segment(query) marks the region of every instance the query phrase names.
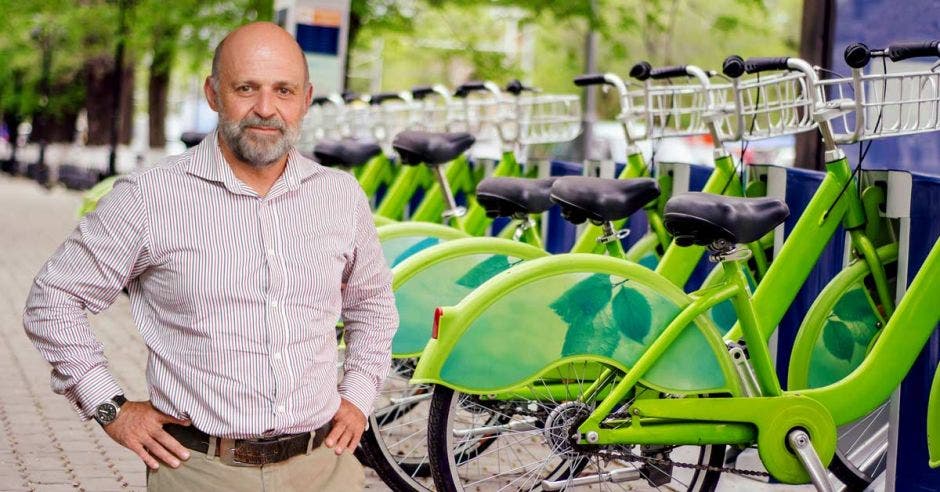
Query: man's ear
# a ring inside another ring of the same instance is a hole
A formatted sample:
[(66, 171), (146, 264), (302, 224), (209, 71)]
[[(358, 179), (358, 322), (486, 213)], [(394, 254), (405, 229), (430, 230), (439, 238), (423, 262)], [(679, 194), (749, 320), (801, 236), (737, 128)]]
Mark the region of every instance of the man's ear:
[(308, 107), (312, 104), (314, 89), (313, 84), (308, 82), (305, 89), (305, 106)]
[(207, 77), (204, 83), (204, 93), (206, 97), (207, 101), (209, 105), (212, 110), (218, 113), (219, 109), (216, 103), (217, 99), (217, 95), (213, 85), (211, 76)]

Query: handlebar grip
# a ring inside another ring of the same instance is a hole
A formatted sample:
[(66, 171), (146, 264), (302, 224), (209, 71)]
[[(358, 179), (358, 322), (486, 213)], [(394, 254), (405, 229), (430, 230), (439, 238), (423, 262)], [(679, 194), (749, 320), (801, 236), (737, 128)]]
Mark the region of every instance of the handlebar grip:
[(369, 105), (379, 105), (386, 101), (394, 99), (401, 99), (401, 97), (398, 93), (392, 92), (384, 92), (371, 95), (369, 99)]
[(723, 74), (731, 78), (737, 78), (745, 73), (745, 61), (739, 55), (731, 55), (725, 59), (722, 65), (722, 70)]
[(774, 70), (787, 70), (789, 57), (757, 57), (755, 58), (750, 58), (745, 61), (745, 71), (750, 74), (758, 73), (763, 71)]
[(638, 80), (643, 81), (647, 80), (650, 76), (652, 71), (652, 67), (649, 62), (644, 61), (640, 61), (633, 66), (629, 72), (629, 76)]
[(432, 86), (416, 86), (411, 89), (411, 93), (413, 98), (419, 100), (423, 99), (427, 96), (434, 93), (434, 90)]
[(895, 62), (917, 57), (936, 57), (940, 56), (940, 51), (937, 46), (940, 45), (940, 41), (936, 40), (930, 41), (892, 43), (886, 48), (886, 53), (891, 60)]
[(872, 56), (870, 48), (866, 45), (862, 43), (852, 43), (845, 48), (844, 55), (844, 60), (848, 66), (854, 69), (860, 69), (866, 66), (870, 61)]
[(536, 90), (533, 86), (524, 85), (521, 81), (517, 79), (513, 79), (505, 86), (505, 91), (517, 96), (525, 91), (532, 92)]
[(321, 105), (325, 104), (329, 102), (329, 97), (325, 96), (317, 96), (317, 97), (312, 98), (311, 105)]
[(650, 79), (659, 80), (689, 75), (686, 66), (669, 66), (667, 67), (663, 67), (652, 69), (650, 72)]
[(601, 85), (606, 84), (606, 80), (604, 74), (600, 73), (593, 73), (591, 74), (586, 74), (580, 75), (574, 78), (574, 85), (581, 87), (596, 85)]
[(350, 91), (346, 91), (341, 94), (341, 96), (344, 101), (344, 102), (349, 103), (359, 99), (360, 95), (358, 93)]
[(455, 90), (455, 97), (464, 97), (470, 93), (473, 92), (486, 90), (484, 82), (480, 81), (472, 81), (459, 85)]

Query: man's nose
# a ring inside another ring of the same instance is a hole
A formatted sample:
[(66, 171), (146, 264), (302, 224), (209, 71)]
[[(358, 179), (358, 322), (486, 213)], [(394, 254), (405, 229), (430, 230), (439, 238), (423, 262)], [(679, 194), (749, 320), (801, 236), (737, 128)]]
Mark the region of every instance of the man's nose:
[(253, 109), (258, 116), (266, 119), (275, 116), (276, 112), (276, 108), (275, 97), (272, 91), (263, 89), (258, 92), (258, 96)]

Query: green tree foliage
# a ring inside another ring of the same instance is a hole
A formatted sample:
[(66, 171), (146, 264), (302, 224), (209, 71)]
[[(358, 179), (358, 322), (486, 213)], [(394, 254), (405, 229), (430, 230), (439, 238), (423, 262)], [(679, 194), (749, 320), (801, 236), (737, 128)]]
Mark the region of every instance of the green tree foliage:
[[(108, 88), (88, 91), (87, 83), (111, 83), (111, 78), (90, 76), (89, 70), (113, 70), (113, 59), (119, 31), (118, 24), (119, 0), (56, 0), (32, 1), (0, 0), (0, 67), (0, 112), (6, 121), (30, 118), (41, 112), (55, 118), (72, 118), (86, 104), (89, 94), (110, 94)], [(211, 49), (225, 32), (247, 21), (272, 18), (273, 0), (124, 0), (127, 29), (125, 63), (162, 75), (167, 81), (173, 66), (188, 71), (204, 69), (211, 58)], [(51, 54), (49, 98), (43, 97), (43, 43)], [(165, 90), (161, 97), (165, 107)], [(160, 100), (151, 98), (151, 105)]]
[[(353, 10), (366, 12), (351, 43), (353, 64), (374, 51), (376, 39), (382, 41), (382, 90), (400, 90), (414, 85), (436, 82), (454, 85), (469, 79), (491, 79), (501, 83), (518, 76), (548, 92), (576, 92), (570, 81), (584, 70), (585, 37), (592, 27), (599, 35), (598, 69), (626, 76), (634, 62), (645, 60), (655, 65), (693, 64), (716, 70), (727, 55), (756, 56), (784, 56), (797, 54), (802, 2), (798, 0), (582, 0), (549, 3), (541, 0), (497, 0), (486, 2), (467, 0), (383, 0), (381, 10), (396, 14), (389, 19), (380, 19), (371, 9), (372, 1), (353, 0)], [(518, 29), (532, 31), (535, 45), (527, 68), (525, 60), (487, 49), (502, 41), (507, 17), (518, 19)], [(613, 93), (607, 93), (601, 103), (609, 118), (616, 110)], [(354, 89), (367, 90), (365, 81), (356, 80)]]

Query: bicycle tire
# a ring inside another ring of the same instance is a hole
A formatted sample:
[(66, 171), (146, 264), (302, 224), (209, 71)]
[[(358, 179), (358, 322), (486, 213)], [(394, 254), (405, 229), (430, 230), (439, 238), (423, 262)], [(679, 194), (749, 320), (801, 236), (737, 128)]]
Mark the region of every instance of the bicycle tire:
[[(456, 470), (456, 460), (451, 459), (454, 455), (450, 439), (451, 431), (449, 424), (451, 413), (462, 394), (448, 387), (436, 385), (431, 402), (431, 408), (428, 420), (429, 448), (432, 475), (437, 490), (444, 492), (456, 492), (465, 490)], [(543, 479), (564, 480), (577, 477), (589, 464), (590, 458), (579, 457), (563, 460)], [(707, 471), (695, 470), (691, 479), (686, 482), (688, 491), (697, 492), (712, 492), (717, 487), (720, 477), (720, 472), (712, 470)], [(725, 452), (725, 445), (699, 446), (698, 463), (716, 467), (722, 466)], [(528, 480), (523, 490), (532, 491), (542, 490), (540, 482), (529, 487)], [(477, 485), (477, 489), (487, 489), (482, 487)]]

